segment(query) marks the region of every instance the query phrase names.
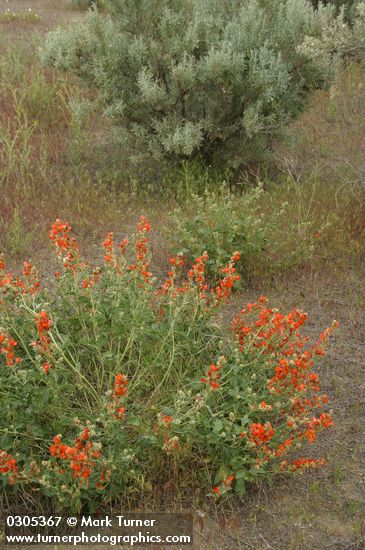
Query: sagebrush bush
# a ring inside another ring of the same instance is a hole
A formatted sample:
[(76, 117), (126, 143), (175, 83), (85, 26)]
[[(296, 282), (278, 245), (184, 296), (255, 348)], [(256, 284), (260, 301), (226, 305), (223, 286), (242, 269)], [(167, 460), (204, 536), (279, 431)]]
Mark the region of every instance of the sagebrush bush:
[[(328, 328), (311, 347), (298, 331), (308, 316), (296, 310), (284, 315), (266, 305), (266, 297), (248, 306), (234, 319), (231, 336), (218, 321), (219, 308), (229, 297), (232, 287), (239, 278), (234, 268), (241, 254), (234, 252), (217, 283), (210, 288), (205, 277), (207, 253), (198, 257), (186, 276), (178, 275), (185, 263), (181, 255), (171, 258), (166, 280), (158, 284), (151, 273), (148, 246), (149, 221), (142, 216), (135, 237), (117, 242), (110, 232), (104, 242), (104, 265), (92, 266), (80, 258), (77, 242), (71, 235), (69, 224), (56, 220), (49, 236), (58, 249), (62, 267), (45, 287), (30, 262), (24, 262), (21, 276), (6, 272), (4, 259), (0, 258), (0, 473), (5, 491), (21, 488), (49, 498), (55, 507), (90, 510), (118, 499), (141, 498), (156, 485), (173, 480), (177, 494), (183, 475), (193, 472), (202, 490), (217, 496), (232, 488), (243, 495), (245, 481), (322, 464), (324, 460), (282, 459), (290, 448), (315, 440), (317, 431), (332, 424), (331, 415), (321, 410), (327, 399), (320, 391), (318, 376), (313, 370), (316, 356), (324, 354), (323, 343), (333, 330)], [(246, 313), (259, 312), (258, 321), (251, 323), (245, 321)]]
[(319, 8), (321, 4), (332, 4), (336, 9), (336, 13), (339, 13), (343, 9), (348, 20), (352, 20), (353, 13), (356, 7), (360, 0), (325, 0), (321, 3), (320, 0), (311, 0), (311, 2), (315, 8)]
[(324, 65), (300, 48), (306, 37), (319, 41), (331, 24), (335, 8), (321, 6), (317, 11), (307, 0), (273, 0), (269, 2), (229, 0), (150, 0), (144, 1), (126, 0), (108, 1), (104, 2), (110, 13), (106, 16), (94, 12), (89, 14), (85, 23), (70, 29), (58, 29), (49, 33), (41, 53), (43, 61), (59, 69), (75, 72), (99, 92), (100, 101), (119, 128), (118, 139), (132, 146), (132, 152), (149, 151), (158, 157), (173, 158), (201, 157), (209, 161), (229, 162), (233, 165), (264, 157), (274, 137), (279, 135), (288, 123), (302, 111), (313, 90), (327, 85), (331, 80), (331, 62)]
[(321, 37), (306, 37), (299, 49), (302, 54), (309, 57), (315, 62), (320, 63), (323, 69), (335, 60), (339, 61), (341, 57), (346, 59), (347, 62), (363, 60), (365, 55), (365, 2), (359, 2), (354, 5), (351, 11), (352, 17), (352, 21), (351, 26), (345, 23), (345, 15), (342, 9), (330, 25), (325, 29)]

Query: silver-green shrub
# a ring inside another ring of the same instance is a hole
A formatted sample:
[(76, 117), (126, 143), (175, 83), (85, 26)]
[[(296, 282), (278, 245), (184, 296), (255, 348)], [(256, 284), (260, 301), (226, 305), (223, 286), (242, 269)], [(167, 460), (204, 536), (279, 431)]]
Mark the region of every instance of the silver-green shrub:
[(120, 141), (129, 145), (135, 153), (149, 151), (161, 159), (199, 157), (210, 162), (216, 160), (237, 164), (260, 158), (268, 151), (273, 140), (304, 108), (314, 89), (326, 87), (334, 76), (331, 59), (324, 65), (305, 44), (309, 41), (320, 43), (322, 35), (327, 33), (334, 19), (334, 6), (320, 6), (316, 11), (307, 0), (105, 0), (103, 4), (108, 14), (100, 14), (95, 10), (87, 15), (86, 22), (68, 29), (58, 29), (49, 33), (41, 53), (43, 61), (59, 69), (73, 71), (99, 92), (99, 97), (107, 115), (114, 119)]

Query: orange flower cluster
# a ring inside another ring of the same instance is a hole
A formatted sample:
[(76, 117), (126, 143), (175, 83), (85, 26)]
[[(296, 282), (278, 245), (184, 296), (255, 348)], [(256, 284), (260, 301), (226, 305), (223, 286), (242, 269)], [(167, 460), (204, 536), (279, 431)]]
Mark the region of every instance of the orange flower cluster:
[[(137, 265), (138, 270), (142, 277), (145, 283), (149, 283), (151, 276), (152, 278), (152, 273), (148, 270), (150, 265), (148, 258), (147, 249), (147, 242), (146, 233), (151, 232), (151, 226), (148, 220), (145, 216), (141, 216), (137, 227), (138, 229), (139, 237), (136, 243)], [(130, 269), (132, 270), (137, 267), (131, 264)]]
[(317, 433), (320, 428), (327, 428), (333, 425), (333, 418), (326, 413), (321, 413), (318, 418), (314, 417), (310, 419), (310, 420), (306, 425), (306, 429), (304, 434), (310, 444), (314, 442), (316, 438)]
[[(205, 271), (206, 263), (208, 260), (208, 253), (204, 252), (202, 256), (196, 258), (195, 263), (189, 271), (188, 274), (190, 280), (195, 282), (197, 287), (203, 292), (204, 292), (209, 288), (205, 280)], [(204, 293), (201, 297), (203, 299), (207, 298)]]
[(116, 375), (112, 392), (112, 402), (107, 405), (108, 410), (117, 418), (120, 419), (124, 416), (125, 412), (125, 408), (122, 404), (123, 398), (127, 393), (128, 377), (120, 373)]
[(75, 272), (80, 266), (78, 245), (75, 239), (70, 236), (71, 229), (70, 225), (61, 221), (58, 218), (51, 228), (49, 235), (50, 240), (53, 242), (58, 250), (59, 256), (63, 258), (63, 264), (65, 269)]
[[(162, 284), (161, 289), (158, 290), (158, 294), (167, 294), (168, 290), (173, 287), (176, 277), (176, 271), (177, 267), (183, 267), (185, 263), (182, 257), (182, 254), (179, 254), (175, 257), (171, 257), (169, 261), (171, 268), (168, 272), (168, 276), (164, 283)], [(174, 289), (172, 294), (174, 298), (178, 293), (182, 293), (187, 291), (188, 287), (186, 284), (184, 287), (178, 288), (174, 288)]]
[(222, 480), (221, 487), (220, 486), (214, 486), (213, 489), (212, 488), (214, 494), (218, 496), (221, 494), (221, 488), (226, 490), (226, 489), (230, 487), (235, 479), (235, 476), (233, 475), (228, 475), (227, 477)]
[(8, 477), (8, 485), (14, 485), (16, 481), (18, 476), (19, 470), (16, 459), (11, 456), (8, 452), (4, 450), (0, 450), (0, 474), (7, 475)]
[(112, 262), (114, 254), (114, 242), (113, 233), (109, 232), (106, 238), (103, 243), (103, 246), (105, 250), (104, 260), (107, 264), (108, 263)]
[[(118, 272), (116, 273), (121, 273), (121, 268), (119, 260), (115, 253), (115, 249), (114, 234), (111, 232), (109, 232), (106, 237), (103, 243), (103, 246), (105, 250), (104, 261), (105, 263), (110, 265)], [(116, 246), (120, 250), (120, 254), (124, 255), (130, 243), (129, 238), (125, 238)]]
[[(50, 345), (51, 341), (48, 333), (51, 327), (52, 323), (48, 316), (46, 311), (42, 310), (36, 317), (36, 324), (39, 337), (39, 340), (36, 340), (33, 344), (34, 347), (38, 349), (40, 356), (50, 353)], [(47, 375), (51, 366), (48, 362), (44, 362), (42, 366), (44, 372)]]
[(130, 244), (130, 242), (128, 238), (126, 236), (118, 245), (119, 250), (120, 248), (120, 252), (123, 256), (124, 255), (127, 249)]
[(218, 301), (220, 301), (224, 299), (228, 300), (230, 296), (231, 291), (235, 283), (240, 280), (240, 276), (236, 273), (235, 264), (240, 258), (240, 252), (235, 252), (232, 256), (231, 260), (227, 266), (222, 269), (223, 274), (225, 275), (223, 279), (219, 282), (215, 289), (215, 296)]
[[(270, 354), (270, 361), (274, 360), (276, 363), (274, 369), (275, 374), (268, 382), (268, 390), (278, 394), (283, 392), (292, 394), (294, 389), (298, 393), (310, 390), (316, 392), (320, 390), (318, 375), (310, 370), (314, 366), (313, 355), (323, 355), (324, 351), (321, 346), (328, 337), (338, 325), (338, 321), (334, 321), (333, 325), (321, 334), (318, 342), (308, 350), (303, 349), (307, 338), (303, 338), (297, 329), (307, 321), (307, 314), (296, 310), (284, 315), (264, 306), (267, 297), (261, 297), (258, 303), (248, 304), (234, 320), (232, 325), (242, 352), (245, 348), (248, 339), (250, 347), (261, 348), (263, 353)], [(247, 324), (245, 318), (247, 314), (254, 310), (260, 310), (258, 321)], [(298, 400), (294, 405), (298, 410)]]
[(128, 380), (127, 377), (120, 373), (116, 375), (114, 384), (113, 393), (113, 398), (120, 398), (120, 397), (125, 395), (127, 391)]
[(218, 282), (217, 286), (209, 291), (209, 287), (205, 277), (206, 265), (209, 258), (206, 251), (202, 255), (196, 258), (194, 263), (188, 273), (188, 281), (184, 283), (181, 287), (175, 287), (176, 269), (177, 266), (182, 267), (184, 264), (181, 254), (176, 257), (170, 258), (170, 263), (172, 268), (168, 273), (168, 277), (159, 290), (157, 294), (167, 294), (172, 289), (171, 297), (175, 297), (179, 294), (187, 293), (193, 285), (198, 289), (199, 297), (207, 306), (212, 304), (217, 305), (224, 300), (228, 300), (232, 289), (235, 283), (240, 280), (240, 276), (235, 273), (235, 264), (240, 258), (239, 252), (235, 252), (227, 266), (222, 269), (223, 274), (225, 275), (223, 279)]
[(168, 454), (178, 451), (182, 448), (181, 447), (178, 436), (169, 437), (168, 432), (165, 437), (165, 442), (163, 446), (163, 450)]
[[(286, 315), (276, 312), (271, 308), (264, 307), (268, 299), (262, 295), (257, 303), (248, 303), (233, 320), (232, 327), (236, 335), (242, 351), (245, 346), (245, 342), (248, 336), (254, 337), (253, 346), (257, 348), (262, 348), (271, 354), (279, 349), (281, 349), (284, 355), (293, 355), (295, 346), (302, 347), (302, 343), (291, 342), (289, 349), (284, 350), (284, 346), (289, 342), (290, 338), (307, 319), (307, 314), (294, 309), (293, 311)], [(258, 320), (246, 325), (246, 315), (255, 310), (260, 310), (259, 316)], [(280, 338), (279, 342), (275, 342), (275, 346), (271, 345), (274, 337)]]
[(158, 425), (154, 431), (158, 431), (161, 426), (163, 429), (164, 443), (162, 449), (168, 454), (178, 451), (181, 449), (179, 438), (177, 435), (171, 437), (171, 433), (170, 431), (172, 422), (175, 421), (173, 417), (169, 415), (165, 415), (162, 413), (158, 413)]
[[(324, 411), (318, 417), (313, 415), (313, 411), (329, 401), (327, 395), (316, 395), (320, 390), (319, 376), (312, 371), (314, 364), (314, 355), (324, 355), (323, 344), (339, 325), (336, 321), (320, 335), (318, 341), (307, 349), (304, 348), (308, 338), (303, 338), (299, 330), (307, 319), (307, 314), (296, 310), (284, 315), (266, 306), (267, 298), (262, 296), (257, 303), (247, 305), (234, 320), (232, 326), (242, 352), (257, 348), (265, 357), (264, 368), (272, 367), (274, 374), (267, 382), (267, 390), (274, 395), (281, 395), (287, 405), (287, 410), (278, 411), (281, 417), (287, 415), (287, 430), (280, 429), (276, 444), (268, 445), (276, 430), (269, 424), (250, 424), (247, 441), (257, 447), (266, 462), (271, 457), (280, 457), (295, 443), (306, 438), (310, 444), (315, 441), (319, 430), (333, 426), (332, 416)], [(282, 467), (288, 466), (292, 469), (299, 469), (303, 467), (314, 467), (324, 464), (325, 460), (300, 459), (290, 464), (286, 461), (282, 461)], [(247, 314), (258, 311), (258, 319), (250, 323), (246, 322)], [(272, 405), (262, 402), (256, 408), (267, 411), (272, 410)], [(260, 466), (262, 458), (259, 458), (256, 465)], [(240, 435), (245, 438), (246, 433)]]
[(162, 421), (166, 426), (168, 429), (171, 425), (171, 423), (173, 419), (172, 416), (170, 416), (166, 415), (168, 416), (163, 416), (161, 420), (162, 420)]
[[(161, 295), (167, 294), (171, 290), (172, 297), (188, 292), (193, 286), (198, 289), (199, 297), (205, 305), (218, 305), (223, 299), (227, 300), (234, 285), (240, 278), (236, 271), (235, 264), (240, 258), (240, 252), (235, 252), (227, 266), (222, 269), (223, 277), (216, 286), (208, 291), (208, 285), (205, 278), (206, 263), (209, 255), (205, 251), (202, 256), (198, 257), (188, 273), (188, 280), (179, 287), (175, 286), (176, 268), (185, 266), (181, 254), (169, 259), (171, 267), (168, 273), (168, 277), (156, 294)], [(59, 254), (67, 252), (63, 259), (65, 268), (74, 272), (78, 269), (87, 265), (79, 260), (77, 243), (70, 235), (70, 225), (57, 220), (52, 226), (49, 236), (59, 250)], [(151, 231), (151, 224), (145, 216), (141, 216), (137, 226), (138, 234), (135, 244), (136, 260), (127, 266), (128, 271), (135, 271), (140, 274), (144, 283), (149, 283), (152, 276), (149, 259), (147, 233)], [(117, 273), (121, 274), (125, 266), (120, 261), (121, 257), (116, 254), (116, 247), (113, 233), (109, 231), (103, 243), (104, 251), (104, 262), (113, 268)], [(101, 269), (96, 268), (91, 276), (82, 280), (81, 286), (85, 289), (91, 287), (100, 280)], [(122, 257), (130, 244), (129, 238), (124, 238), (117, 246)], [(56, 271), (55, 276), (59, 277), (60, 273)], [(144, 286), (139, 282), (140, 287)]]
[(324, 458), (316, 459), (302, 458), (298, 458), (300, 459), (295, 460), (290, 463), (287, 463), (287, 461), (282, 461), (285, 463), (282, 465), (290, 467), (289, 468), (289, 469), (298, 470), (302, 470), (306, 468), (317, 468), (317, 467), (325, 465), (328, 461)]
[[(275, 431), (272, 426), (270, 422), (266, 422), (263, 426), (261, 423), (252, 423), (249, 427), (249, 434), (247, 437), (249, 442), (255, 444), (258, 448), (265, 444), (269, 442), (273, 437), (275, 435)], [(247, 433), (243, 432), (239, 435), (242, 437), (245, 437)]]
[[(89, 432), (88, 428), (85, 428), (79, 437), (75, 438), (73, 446), (69, 446), (62, 443), (60, 435), (55, 436), (49, 450), (52, 457), (60, 459), (64, 463), (68, 463), (68, 467), (72, 472), (72, 477), (75, 479), (79, 479), (81, 481), (88, 480), (96, 465), (96, 461), (100, 458), (101, 454), (99, 450), (95, 448), (94, 443), (89, 438)], [(66, 473), (66, 469), (62, 466), (58, 471), (62, 474)]]
[(23, 360), (19, 357), (15, 357), (14, 349), (17, 345), (17, 342), (15, 340), (5, 333), (1, 334), (0, 332), (0, 351), (6, 358), (7, 366), (13, 366), (14, 364), (18, 364)]
[(101, 272), (100, 268), (96, 267), (98, 268), (95, 268), (93, 273), (88, 279), (84, 279), (82, 282), (82, 288), (87, 289), (85, 288), (89, 288), (93, 286), (99, 281)]
[(34, 295), (38, 291), (40, 287), (40, 282), (36, 270), (29, 260), (28, 262), (24, 261), (23, 264), (22, 274), (27, 278), (25, 283), (18, 279), (18, 285), (22, 288), (21, 292), (24, 294), (29, 293), (27, 294)]
[(32, 295), (36, 294), (40, 287), (40, 282), (35, 269), (30, 262), (23, 262), (23, 267), (22, 272), (26, 280), (22, 280), (19, 276), (15, 278), (11, 272), (4, 274), (5, 266), (4, 256), (0, 254), (0, 288), (3, 288), (3, 294), (5, 294), (9, 288), (14, 290), (16, 295), (19, 293), (25, 295), (27, 294)]
[(234, 480), (235, 478), (235, 476), (234, 475), (230, 475), (228, 476), (224, 479), (222, 483), (226, 486), (230, 486)]
[(39, 350), (41, 355), (49, 350), (50, 343), (50, 339), (48, 333), (51, 327), (52, 323), (48, 316), (46, 311), (42, 310), (36, 317), (36, 325), (39, 337), (39, 341), (35, 343)]
[(220, 383), (219, 385), (218, 380), (220, 377), (219, 371), (223, 368), (224, 364), (224, 357), (221, 357), (217, 363), (218, 364), (211, 364), (206, 374), (206, 377), (202, 377), (200, 380), (201, 382), (209, 384), (210, 387), (214, 390), (220, 388)]

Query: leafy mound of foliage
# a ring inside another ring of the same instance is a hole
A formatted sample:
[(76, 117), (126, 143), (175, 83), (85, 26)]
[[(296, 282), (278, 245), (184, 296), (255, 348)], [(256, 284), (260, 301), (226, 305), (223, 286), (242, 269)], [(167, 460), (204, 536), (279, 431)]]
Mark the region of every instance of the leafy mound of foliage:
[(95, 11), (89, 14), (85, 23), (70, 29), (58, 29), (49, 33), (42, 54), (43, 61), (59, 69), (75, 72), (99, 92), (100, 101), (118, 128), (117, 139), (131, 147), (132, 154), (141, 150), (169, 159), (198, 157), (210, 162), (217, 160), (235, 165), (264, 157), (273, 140), (304, 108), (313, 90), (327, 86), (332, 76), (331, 61), (325, 65), (301, 47), (303, 41), (320, 40), (331, 26), (336, 8), (322, 5), (316, 10), (307, 0), (249, 0), (242, 4), (241, 0), (106, 0), (103, 4), (109, 12), (106, 16)]
[(91, 510), (119, 498), (139, 498), (168, 480), (175, 482), (177, 492), (187, 471), (190, 483), (215, 497), (234, 490), (242, 496), (246, 482), (323, 464), (325, 459), (290, 458), (285, 456), (290, 449), (315, 440), (318, 431), (333, 424), (331, 415), (323, 409), (329, 398), (320, 392), (319, 377), (313, 370), (316, 357), (324, 354), (323, 344), (337, 323), (322, 333), (313, 346), (301, 335), (300, 328), (307, 320), (306, 313), (295, 310), (285, 315), (269, 307), (265, 297), (245, 306), (235, 318), (229, 334), (219, 321), (218, 314), (239, 277), (235, 268), (241, 254), (234, 252), (218, 282), (210, 287), (205, 276), (207, 253), (200, 256), (184, 276), (184, 261), (181, 255), (170, 258), (166, 281), (157, 283), (150, 270), (148, 235), (151, 228), (147, 218), (141, 217), (136, 234), (117, 243), (112, 232), (104, 239), (104, 265), (92, 266), (80, 258), (77, 241), (71, 235), (69, 225), (58, 220), (52, 227), (50, 237), (58, 251), (62, 266), (48, 286), (43, 286), (31, 262), (24, 262), (21, 276), (6, 272), (4, 258), (0, 259), (0, 474), (5, 490), (15, 491), (19, 488), (50, 498), (55, 506), (80, 511), (83, 506)]
[(188, 204), (176, 207), (172, 214), (169, 229), (173, 246), (179, 246), (186, 257), (192, 260), (203, 250), (208, 251), (207, 274), (212, 279), (219, 277), (221, 268), (229, 261), (232, 250), (240, 250), (241, 260), (237, 268), (243, 282), (263, 272), (273, 273), (282, 272), (294, 266), (302, 265), (313, 256), (321, 233), (329, 223), (318, 226), (314, 220), (301, 220), (293, 216), (292, 205), (288, 202), (277, 202), (274, 210), (270, 201), (271, 196), (261, 184), (242, 193), (233, 192), (224, 184), (213, 192), (206, 189), (202, 195), (192, 194)]
[(208, 254), (208, 259), (206, 264), (208, 276), (213, 279), (219, 276), (220, 270), (229, 260), (232, 250), (240, 250), (241, 260), (238, 269), (239, 274), (244, 278), (248, 277), (249, 268), (267, 248), (268, 226), (274, 220), (264, 220), (260, 211), (259, 200), (263, 192), (262, 186), (258, 186), (252, 191), (238, 197), (231, 193), (227, 187), (223, 185), (217, 192), (206, 191), (202, 196), (192, 194), (188, 207), (191, 215), (187, 216), (184, 207), (176, 207), (172, 214), (171, 235), (177, 241), (172, 244), (181, 246), (181, 250), (188, 258), (193, 259), (202, 250), (206, 250)]

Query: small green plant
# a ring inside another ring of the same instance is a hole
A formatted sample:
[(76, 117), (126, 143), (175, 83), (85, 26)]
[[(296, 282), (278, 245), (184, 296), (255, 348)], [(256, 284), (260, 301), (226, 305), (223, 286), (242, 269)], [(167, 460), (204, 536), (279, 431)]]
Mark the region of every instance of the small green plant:
[(34, 232), (29, 232), (25, 227), (20, 215), (19, 208), (17, 205), (13, 211), (12, 220), (2, 223), (1, 232), (0, 245), (2, 249), (6, 249), (11, 255), (25, 255), (27, 252), (34, 236)]
[(57, 248), (62, 268), (55, 273), (54, 285), (43, 286), (32, 263), (24, 261), (21, 275), (15, 276), (6, 270), (4, 258), (0, 257), (0, 474), (4, 490), (27, 490), (48, 497), (57, 509), (93, 510), (118, 499), (141, 499), (154, 485), (173, 482), (177, 494), (183, 476), (194, 474), (203, 494), (219, 497), (233, 490), (242, 496), (247, 482), (322, 465), (326, 460), (302, 458), (291, 460), (286, 455), (290, 449), (315, 440), (319, 431), (332, 425), (332, 416), (323, 410), (329, 398), (320, 392), (319, 377), (313, 370), (316, 357), (324, 354), (323, 345), (337, 324), (324, 331), (312, 346), (299, 332), (307, 317), (306, 313), (295, 310), (285, 315), (269, 307), (265, 296), (248, 305), (233, 320), (231, 337), (218, 321), (218, 314), (238, 279), (235, 266), (240, 259), (240, 252), (234, 252), (215, 285), (209, 286), (206, 277), (207, 252), (197, 258), (185, 276), (181, 273), (184, 263), (182, 255), (170, 258), (166, 281), (158, 283), (150, 270), (149, 235), (152, 226), (142, 215), (136, 235), (118, 242), (110, 232), (103, 243), (105, 261), (99, 266), (90, 265), (80, 257), (77, 241), (71, 235), (69, 225), (58, 220), (51, 227), (50, 238)]
[(33, 147), (32, 140), (35, 130), (35, 125), (29, 121), (22, 111), (20, 114), (6, 124), (0, 124), (0, 165), (1, 169), (0, 176), (0, 181), (4, 184), (8, 184), (14, 182), (17, 189), (24, 186), (25, 182), (29, 182), (32, 164)]
[(86, 136), (84, 130), (84, 128), (88, 119), (90, 111), (90, 104), (85, 100), (81, 102), (75, 98), (71, 98), (69, 102), (69, 111), (71, 116), (70, 125), (70, 133), (69, 156), (72, 164), (76, 170), (79, 170), (82, 165), (83, 158), (86, 148)]
[(178, 207), (173, 211), (171, 219), (171, 235), (176, 237), (175, 246), (182, 245), (182, 252), (190, 258), (194, 258), (202, 248), (207, 251), (209, 258), (207, 262), (208, 274), (213, 279), (218, 276), (222, 267), (229, 259), (232, 250), (240, 250), (241, 258), (239, 271), (241, 275), (248, 276), (252, 263), (266, 249), (268, 226), (263, 219), (260, 210), (260, 199), (264, 191), (261, 185), (239, 196), (229, 191), (228, 187), (224, 184), (219, 191), (207, 191), (201, 196), (193, 194), (185, 207)]

